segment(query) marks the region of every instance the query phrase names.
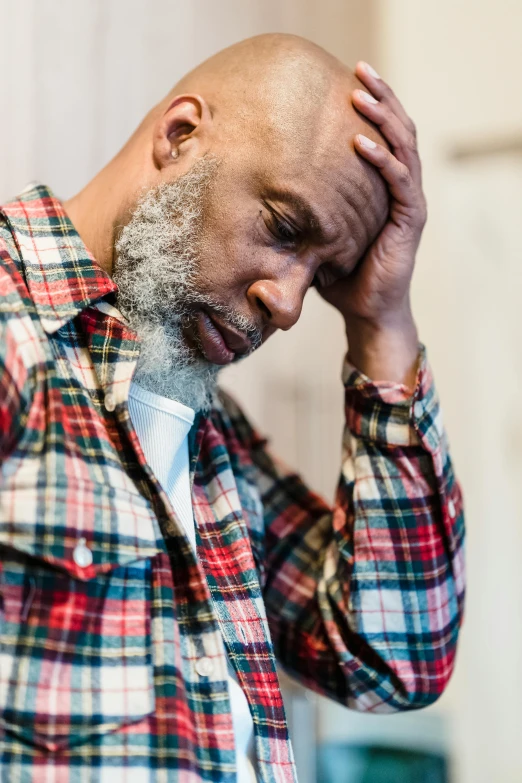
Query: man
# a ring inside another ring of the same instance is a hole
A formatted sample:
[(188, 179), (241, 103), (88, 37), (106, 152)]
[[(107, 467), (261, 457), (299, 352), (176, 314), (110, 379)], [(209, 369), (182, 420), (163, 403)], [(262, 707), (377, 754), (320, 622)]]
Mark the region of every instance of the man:
[[(305, 684), (361, 711), (388, 712), (430, 705), (441, 693), (452, 671), (463, 601), (461, 496), (453, 475), (430, 371), (411, 314), (408, 290), (426, 212), (414, 128), (394, 94), (368, 65), (358, 64), (357, 77), (323, 50), (294, 36), (270, 35), (248, 40), (220, 53), (187, 75), (147, 117), (115, 159), (70, 201), (62, 205), (45, 186), (32, 187), (2, 209), (0, 228), (1, 277), (1, 522), (3, 618), (0, 679), (3, 739), (0, 763), (4, 781), (293, 781), (295, 774), (274, 659)], [(275, 331), (295, 325), (310, 285), (343, 314), (350, 349), (345, 375), (347, 425), (338, 500), (333, 510), (276, 461), (233, 401), (215, 390), (219, 368), (250, 353)]]

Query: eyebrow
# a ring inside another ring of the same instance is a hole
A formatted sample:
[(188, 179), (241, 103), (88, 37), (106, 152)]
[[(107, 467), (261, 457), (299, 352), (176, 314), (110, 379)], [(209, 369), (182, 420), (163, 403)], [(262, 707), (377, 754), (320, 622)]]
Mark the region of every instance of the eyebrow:
[[(328, 234), (327, 230), (321, 222), (320, 218), (306, 198), (294, 191), (283, 187), (269, 187), (266, 192), (266, 198), (278, 200), (291, 206), (302, 223), (304, 232), (308, 232), (317, 242), (328, 244)], [(346, 270), (344, 266), (334, 260), (326, 260), (322, 266), (329, 266), (334, 274), (335, 274), (341, 279), (346, 276)], [(358, 266), (360, 258), (356, 265)]]
[(309, 202), (301, 195), (291, 190), (284, 188), (270, 187), (266, 194), (266, 198), (280, 201), (287, 204), (292, 208), (303, 225), (304, 229), (320, 241), (326, 241), (326, 233), (319, 217)]

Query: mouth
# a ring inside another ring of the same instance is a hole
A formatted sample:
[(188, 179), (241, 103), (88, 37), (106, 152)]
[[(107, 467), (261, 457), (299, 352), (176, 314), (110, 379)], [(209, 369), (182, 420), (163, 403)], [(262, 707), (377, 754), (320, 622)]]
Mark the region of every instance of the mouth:
[(213, 364), (224, 366), (230, 364), (236, 359), (249, 353), (252, 349), (252, 342), (242, 333), (225, 324), (213, 314), (211, 316), (206, 310), (199, 310), (196, 321), (196, 328), (201, 349), (206, 359)]

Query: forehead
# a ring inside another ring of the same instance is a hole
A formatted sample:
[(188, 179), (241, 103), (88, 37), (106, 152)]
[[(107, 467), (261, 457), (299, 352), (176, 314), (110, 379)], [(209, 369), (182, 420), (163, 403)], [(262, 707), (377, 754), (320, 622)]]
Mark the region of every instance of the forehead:
[(379, 140), (379, 136), (367, 122), (359, 119), (353, 110), (349, 110), (346, 103), (317, 114), (315, 120), (297, 134), (280, 134), (276, 144), (275, 134), (268, 135), (262, 144), (257, 147), (256, 156), (259, 167), (259, 186), (265, 190), (285, 193), (290, 204), (301, 201), (308, 203), (321, 223), (325, 242), (333, 244), (339, 241), (346, 241), (347, 235), (362, 250), (372, 241), (384, 223), (388, 209), (388, 194), (384, 181), (376, 169), (360, 157), (354, 148), (354, 134), (362, 132)]

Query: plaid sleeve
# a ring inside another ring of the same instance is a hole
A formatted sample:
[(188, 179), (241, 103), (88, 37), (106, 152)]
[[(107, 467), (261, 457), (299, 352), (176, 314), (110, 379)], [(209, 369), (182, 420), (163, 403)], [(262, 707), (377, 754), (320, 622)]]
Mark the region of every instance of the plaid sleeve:
[(347, 427), (345, 432), (342, 472), (334, 510), (304, 486), (301, 480), (270, 456), (262, 440), (253, 435), (251, 451), (264, 504), (266, 539), (266, 577), (264, 597), (275, 651), (283, 666), (306, 685), (360, 711), (387, 712), (423, 707), (433, 702), (443, 691), (452, 673), (463, 606), (463, 548), (464, 526), (461, 492), (454, 476), (430, 368), (422, 351), (414, 396), (398, 385), (374, 383), (347, 365), (345, 374)]

